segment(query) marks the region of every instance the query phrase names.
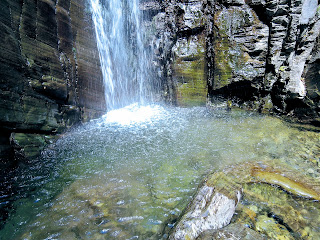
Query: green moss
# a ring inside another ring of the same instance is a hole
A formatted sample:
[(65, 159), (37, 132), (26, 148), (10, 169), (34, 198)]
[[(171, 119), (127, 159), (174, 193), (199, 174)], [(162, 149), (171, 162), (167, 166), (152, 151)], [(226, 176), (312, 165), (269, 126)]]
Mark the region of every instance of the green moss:
[(229, 84), (232, 77), (232, 66), (231, 66), (229, 61), (231, 57), (229, 53), (229, 43), (227, 39), (222, 37), (221, 41), (215, 43), (215, 79), (214, 88), (219, 88), (225, 86)]
[(279, 71), (283, 72), (288, 68), (285, 66), (281, 66), (279, 69)]
[(229, 23), (230, 17), (228, 12), (220, 11), (222, 12), (217, 13), (215, 17), (216, 21), (216, 25), (218, 26), (218, 30), (216, 34), (216, 39), (214, 43), (215, 55), (215, 70), (214, 77), (215, 81), (214, 84), (214, 88), (220, 88), (225, 86), (229, 84), (232, 77), (232, 67), (230, 63), (231, 57), (229, 50), (231, 46), (231, 42), (229, 40), (229, 33), (230, 28)]
[(184, 82), (179, 84), (177, 94), (177, 98), (180, 105), (185, 106), (197, 106), (206, 104), (206, 99), (207, 91), (205, 78), (203, 68), (204, 67), (203, 62), (196, 61), (198, 62), (192, 62), (187, 65), (191, 65), (190, 67), (183, 64), (181, 65), (186, 67), (185, 69), (181, 69), (181, 74), (182, 78), (181, 78)]
[(24, 154), (27, 158), (33, 158), (39, 156), (41, 152), (45, 147), (48, 144), (52, 143), (56, 137), (56, 136), (43, 135), (39, 134), (31, 134), (19, 133), (15, 133), (14, 136), (14, 140), (18, 146), (19, 145), (23, 150)]
[(189, 39), (187, 44), (180, 44), (177, 49), (177, 52), (183, 52), (190, 51), (190, 54), (182, 54), (181, 56), (177, 56), (174, 65), (174, 76), (176, 80), (177, 84), (176, 94), (177, 101), (179, 105), (185, 107), (205, 105), (206, 103), (207, 90), (207, 86), (205, 74), (204, 70), (205, 68), (205, 57), (204, 53), (205, 45), (203, 36), (198, 39)]

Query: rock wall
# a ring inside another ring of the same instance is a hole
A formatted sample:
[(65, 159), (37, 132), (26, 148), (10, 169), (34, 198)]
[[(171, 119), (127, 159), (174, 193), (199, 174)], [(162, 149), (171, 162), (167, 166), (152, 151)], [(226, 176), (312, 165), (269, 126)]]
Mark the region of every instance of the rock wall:
[(168, 102), (181, 105), (189, 105), (198, 102), (205, 103), (207, 95), (211, 103), (221, 102), (221, 99), (243, 106), (261, 111), (268, 110), (279, 113), (290, 114), (311, 119), (319, 118), (319, 39), (320, 25), (319, 16), (320, 12), (317, 0), (283, 0), (279, 1), (271, 0), (207, 0), (165, 1), (149, 0), (143, 1), (142, 5), (155, 6), (162, 5), (157, 12), (149, 10), (154, 14), (150, 20), (154, 29), (155, 36), (152, 40), (154, 51), (156, 55), (155, 64), (160, 76), (163, 80), (164, 94)]
[[(204, 105), (209, 101), (231, 100), (236, 104), (261, 111), (270, 110), (285, 114), (292, 114), (314, 119), (318, 119), (320, 110), (319, 103), (319, 36), (320, 28), (318, 0), (220, 0), (216, 1), (210, 0), (142, 0), (140, 8), (144, 13), (144, 22), (146, 29), (147, 43), (154, 54), (154, 86), (162, 90), (163, 97), (170, 103), (182, 106)], [(0, 151), (1, 159), (8, 158), (19, 144), (18, 139), (28, 138), (33, 134), (38, 134), (30, 139), (59, 132), (79, 122), (101, 115), (105, 109), (102, 78), (98, 53), (88, 4), (87, 0), (17, 0), (2, 0), (0, 4), (0, 93)], [(40, 145), (45, 139), (33, 144)]]
[(205, 68), (206, 48), (205, 21), (202, 9), (202, 1), (167, 1), (148, 0), (142, 2), (142, 9), (145, 9), (145, 14), (147, 16), (146, 28), (150, 29), (148, 37), (151, 47), (154, 51), (154, 62), (155, 70), (158, 74), (158, 81), (162, 83), (163, 95), (167, 102), (183, 106), (197, 106), (206, 104), (207, 92), (207, 82)]
[[(0, 98), (0, 158), (4, 160), (10, 158), (19, 144), (37, 146), (44, 142), (44, 136), (58, 133), (73, 125), (91, 118), (99, 116), (105, 111), (105, 105), (103, 89), (103, 83), (93, 24), (91, 19), (90, 10), (86, 0), (1, 0), (0, 5)], [(34, 147), (29, 153), (26, 149), (25, 155), (34, 155)]]

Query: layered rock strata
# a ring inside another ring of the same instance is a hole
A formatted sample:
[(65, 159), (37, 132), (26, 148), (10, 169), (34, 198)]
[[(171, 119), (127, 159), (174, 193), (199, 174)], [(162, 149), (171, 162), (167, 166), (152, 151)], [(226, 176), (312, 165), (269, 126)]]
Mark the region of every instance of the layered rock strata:
[(155, 36), (152, 40), (154, 51), (156, 55), (155, 62), (159, 77), (163, 79), (164, 95), (168, 102), (184, 106), (205, 103), (207, 95), (212, 104), (223, 99), (229, 100), (236, 104), (261, 111), (265, 110), (314, 119), (319, 118), (319, 37), (320, 27), (318, 2), (314, 0), (275, 1), (271, 0), (224, 0), (214, 1), (210, 0), (166, 1), (149, 0), (147, 6), (160, 5), (150, 18), (154, 27), (153, 32)]
[[(31, 134), (50, 135), (60, 132), (69, 127), (82, 121), (101, 115), (105, 110), (103, 83), (100, 67), (99, 56), (88, 3), (84, 0), (77, 1), (69, 0), (49, 0), (19, 1), (3, 0), (0, 4), (0, 30), (1, 34), (0, 43), (0, 133), (1, 143), (0, 147), (1, 159), (8, 159), (13, 152), (12, 146), (18, 144), (20, 140), (28, 145), (26, 141)], [(19, 138), (15, 139), (15, 133), (19, 133)], [(26, 134), (24, 140), (22, 134)]]
[(153, 35), (148, 37), (151, 43), (151, 47), (154, 51), (155, 57), (154, 61), (155, 69), (162, 84), (164, 98), (168, 102), (182, 106), (197, 106), (206, 104), (207, 88), (205, 69), (206, 44), (205, 37), (205, 20), (202, 8), (202, 1), (147, 1), (150, 2), (161, 2), (161, 11), (156, 14), (151, 20), (149, 27), (151, 26)]

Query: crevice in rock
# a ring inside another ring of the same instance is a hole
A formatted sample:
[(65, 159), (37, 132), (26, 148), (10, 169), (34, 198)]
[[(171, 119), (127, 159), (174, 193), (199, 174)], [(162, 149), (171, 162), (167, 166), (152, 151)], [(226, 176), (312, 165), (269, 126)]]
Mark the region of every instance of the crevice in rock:
[(181, 31), (178, 31), (177, 36), (178, 38), (182, 38), (184, 37), (189, 38), (187, 37), (198, 35), (202, 33), (203, 33), (203, 32), (205, 28), (205, 26), (201, 26), (194, 28), (190, 29), (186, 29)]
[(226, 86), (219, 89), (211, 90), (210, 94), (213, 98), (217, 97), (221, 97), (225, 99), (235, 99), (235, 101), (242, 103), (251, 101), (255, 101), (260, 94), (259, 93), (259, 89), (253, 86), (253, 83), (250, 81), (244, 80), (242, 81), (234, 82)]
[(163, 8), (159, 9), (142, 10), (142, 20), (145, 21), (152, 21), (153, 17), (160, 13), (165, 11), (165, 9)]
[(249, 4), (250, 7), (254, 10), (258, 17), (260, 21), (264, 24), (269, 26), (270, 28), (270, 20), (271, 20), (270, 16), (268, 16), (266, 12), (266, 7), (264, 5), (258, 4), (260, 5), (255, 5)]

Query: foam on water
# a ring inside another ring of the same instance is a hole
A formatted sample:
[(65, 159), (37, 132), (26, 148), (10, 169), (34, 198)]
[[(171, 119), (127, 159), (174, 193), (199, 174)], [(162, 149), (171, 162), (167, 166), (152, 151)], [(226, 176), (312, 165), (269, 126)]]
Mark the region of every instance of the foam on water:
[(164, 108), (158, 105), (152, 105), (142, 106), (137, 103), (135, 103), (130, 105), (123, 108), (110, 111), (102, 117), (102, 119), (103, 123), (112, 124), (117, 124), (123, 126), (134, 125), (144, 123), (150, 123), (150, 122), (158, 120), (166, 116), (167, 112)]

